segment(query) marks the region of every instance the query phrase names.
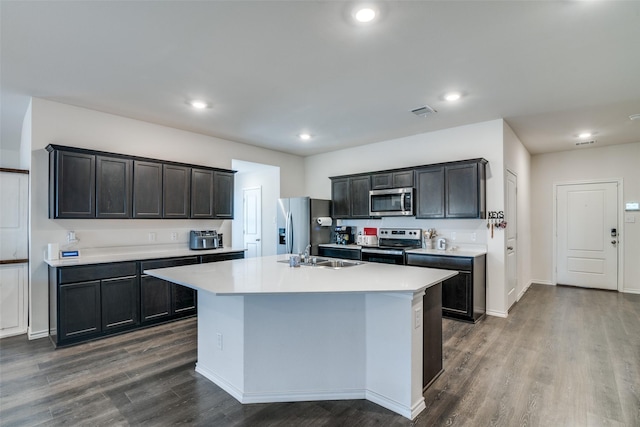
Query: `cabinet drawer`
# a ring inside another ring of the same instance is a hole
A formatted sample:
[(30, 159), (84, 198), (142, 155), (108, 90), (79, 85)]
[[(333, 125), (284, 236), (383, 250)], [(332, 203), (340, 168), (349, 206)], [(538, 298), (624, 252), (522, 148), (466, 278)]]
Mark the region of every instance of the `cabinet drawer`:
[(212, 254), (208, 254), (200, 256), (200, 263), (207, 263), (223, 261), (227, 260), (242, 259), (244, 258), (244, 252), (229, 252), (231, 253)]
[(465, 257), (457, 257), (433, 255), (414, 254), (408, 253), (407, 256), (407, 264), (410, 265), (460, 271), (472, 271), (473, 262), (473, 258)]
[(141, 274), (144, 270), (153, 269), (171, 267), (187, 265), (196, 264), (198, 263), (198, 256), (190, 256), (192, 257), (175, 258), (156, 260), (148, 261), (144, 261), (140, 262), (141, 270), (140, 268)]
[(93, 264), (84, 266), (62, 267), (57, 268), (57, 272), (58, 276), (57, 280), (59, 285), (67, 283), (86, 281), (128, 276), (133, 276), (137, 274), (135, 262), (123, 262), (121, 263)]

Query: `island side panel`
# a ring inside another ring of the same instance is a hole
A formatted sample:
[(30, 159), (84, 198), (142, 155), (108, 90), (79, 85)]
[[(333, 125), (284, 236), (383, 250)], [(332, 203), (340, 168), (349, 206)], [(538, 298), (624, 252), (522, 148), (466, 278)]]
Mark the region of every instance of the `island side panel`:
[(245, 295), (245, 390), (243, 402), (256, 402), (351, 399), (364, 398), (365, 352), (365, 294), (360, 293), (322, 294)]
[(216, 384), (243, 403), (245, 375), (244, 365), (245, 353), (244, 328), (244, 296), (221, 296), (205, 291), (198, 291), (198, 358), (196, 366), (196, 371)]
[(369, 293), (366, 297), (366, 345), (367, 349), (366, 374), (367, 399), (411, 419), (415, 418), (426, 407), (422, 393), (423, 387), (422, 381), (423, 351), (423, 291), (414, 293)]

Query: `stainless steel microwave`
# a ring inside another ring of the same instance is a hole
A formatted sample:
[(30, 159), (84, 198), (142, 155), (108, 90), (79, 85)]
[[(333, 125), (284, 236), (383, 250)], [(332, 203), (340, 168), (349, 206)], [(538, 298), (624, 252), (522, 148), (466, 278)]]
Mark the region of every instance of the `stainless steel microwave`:
[(371, 190), (369, 193), (369, 210), (370, 216), (378, 217), (387, 216), (412, 216), (415, 214), (414, 207), (414, 189), (409, 187), (404, 188), (399, 188), (379, 190)]

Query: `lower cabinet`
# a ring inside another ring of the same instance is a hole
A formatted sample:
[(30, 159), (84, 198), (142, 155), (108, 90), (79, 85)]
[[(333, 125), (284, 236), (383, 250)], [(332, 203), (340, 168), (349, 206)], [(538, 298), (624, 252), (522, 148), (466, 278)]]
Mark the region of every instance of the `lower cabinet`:
[(475, 257), (463, 257), (439, 255), (407, 253), (407, 265), (409, 265), (458, 271), (458, 275), (446, 280), (442, 284), (442, 315), (445, 317), (472, 322), (476, 322), (486, 314), (486, 254)]
[(244, 251), (239, 251), (167, 259), (55, 267), (49, 267), (49, 337), (56, 347), (71, 345), (194, 315), (197, 311), (197, 292), (192, 289), (143, 274), (146, 269), (159, 268), (244, 258)]
[(341, 248), (331, 247), (319, 246), (318, 251), (318, 256), (322, 256), (327, 257), (343, 259), (361, 260), (361, 253), (360, 249), (350, 248)]

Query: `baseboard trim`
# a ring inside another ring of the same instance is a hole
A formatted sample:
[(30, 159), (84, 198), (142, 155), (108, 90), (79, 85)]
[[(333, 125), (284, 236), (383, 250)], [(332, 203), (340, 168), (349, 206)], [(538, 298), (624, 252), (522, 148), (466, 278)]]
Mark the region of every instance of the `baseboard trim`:
[(622, 291), (623, 293), (634, 294), (640, 294), (640, 289), (623, 289)]
[(551, 286), (555, 286), (556, 285), (552, 282), (548, 280), (537, 280), (535, 279), (531, 281), (531, 284), (538, 284)]
[(29, 328), (27, 333), (29, 341), (30, 340), (34, 340), (38, 339), (47, 338), (49, 335), (49, 331), (47, 330), (34, 332)]
[(509, 313), (501, 311), (493, 310), (487, 310), (486, 313), (487, 315), (497, 317), (503, 318), (507, 318), (508, 314)]

